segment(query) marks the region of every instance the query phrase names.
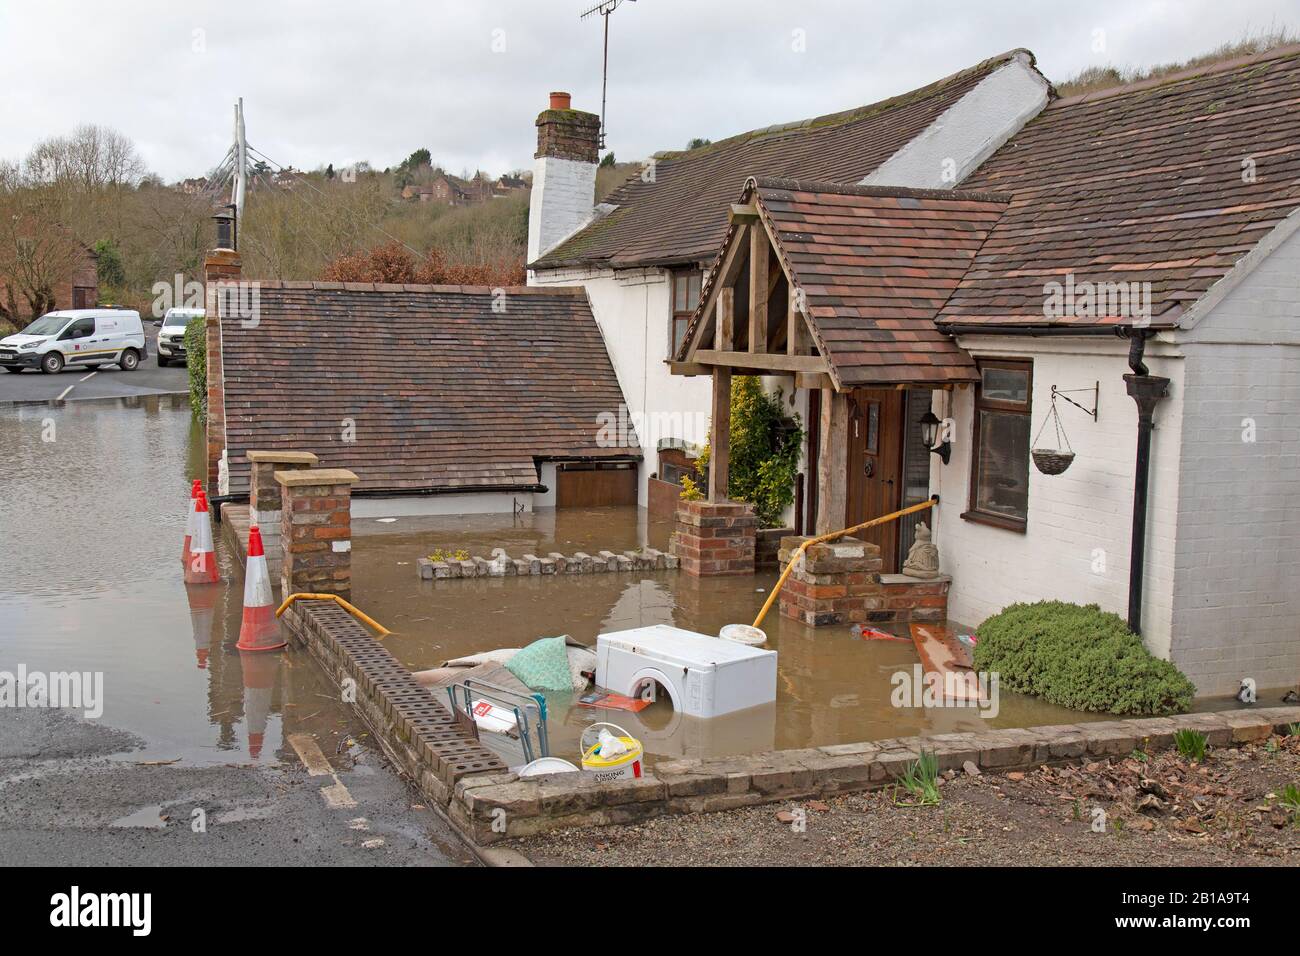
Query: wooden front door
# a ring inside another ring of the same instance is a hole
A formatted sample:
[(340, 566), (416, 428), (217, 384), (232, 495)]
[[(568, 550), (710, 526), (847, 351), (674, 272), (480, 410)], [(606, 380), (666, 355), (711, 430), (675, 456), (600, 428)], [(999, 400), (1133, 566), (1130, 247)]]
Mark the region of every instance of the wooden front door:
[[(897, 510), (901, 507), (902, 481), (903, 392), (899, 390), (862, 390), (853, 391), (849, 397), (847, 525), (851, 526)], [(893, 521), (859, 536), (880, 546), (883, 572), (892, 573), (898, 570), (898, 521)]]

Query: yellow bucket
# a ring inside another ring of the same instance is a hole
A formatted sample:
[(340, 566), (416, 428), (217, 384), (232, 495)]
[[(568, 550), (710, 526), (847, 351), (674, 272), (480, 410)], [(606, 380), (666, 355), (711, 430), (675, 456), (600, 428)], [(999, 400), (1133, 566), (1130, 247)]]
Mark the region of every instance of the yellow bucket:
[[(597, 780), (603, 782), (640, 778), (642, 774), (643, 747), (639, 741), (622, 728), (609, 723), (598, 722), (590, 725), (584, 730), (580, 743), (582, 754), (581, 764), (583, 769), (594, 773)], [(626, 752), (607, 758), (600, 756), (599, 751), (600, 745), (598, 741), (590, 746), (587, 745), (587, 736), (600, 727), (609, 728), (615, 737), (628, 748)]]

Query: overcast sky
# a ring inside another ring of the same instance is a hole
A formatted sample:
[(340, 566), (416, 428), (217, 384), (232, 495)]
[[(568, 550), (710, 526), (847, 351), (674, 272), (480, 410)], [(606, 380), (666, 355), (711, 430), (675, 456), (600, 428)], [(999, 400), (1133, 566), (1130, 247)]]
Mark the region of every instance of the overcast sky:
[[(306, 168), (365, 160), (382, 169), (423, 145), (449, 170), (531, 168), (536, 117), (550, 90), (570, 90), (576, 107), (600, 112), (601, 18), (579, 21), (578, 14), (597, 0), (478, 0), (397, 3), (387, 0), (223, 2), (0, 0), (0, 158), (21, 159), (36, 141), (86, 123), (108, 124), (132, 138), (149, 167), (169, 181), (204, 173), (222, 157), (231, 140), (232, 103), (243, 96), (249, 141), (278, 163)], [(623, 161), (682, 146), (694, 135), (716, 139), (749, 129), (853, 107), (915, 88), (1013, 47), (1029, 47), (1050, 79), (1060, 80), (1091, 64), (1142, 66), (1186, 58), (1242, 36), (1282, 27), (1300, 31), (1300, 0), (1074, 0), (1060, 3), (1041, 0), (860, 0), (626, 0), (611, 18), (608, 144)]]

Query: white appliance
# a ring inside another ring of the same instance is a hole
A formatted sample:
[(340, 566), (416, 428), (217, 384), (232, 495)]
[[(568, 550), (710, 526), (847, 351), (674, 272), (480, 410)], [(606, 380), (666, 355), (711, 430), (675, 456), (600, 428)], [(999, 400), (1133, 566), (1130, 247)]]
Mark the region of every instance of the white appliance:
[(597, 639), (596, 683), (601, 688), (634, 697), (652, 679), (664, 687), (670, 696), (674, 709), (688, 716), (709, 718), (774, 702), (777, 679), (777, 653), (712, 636), (704, 635), (663, 624), (599, 635)]

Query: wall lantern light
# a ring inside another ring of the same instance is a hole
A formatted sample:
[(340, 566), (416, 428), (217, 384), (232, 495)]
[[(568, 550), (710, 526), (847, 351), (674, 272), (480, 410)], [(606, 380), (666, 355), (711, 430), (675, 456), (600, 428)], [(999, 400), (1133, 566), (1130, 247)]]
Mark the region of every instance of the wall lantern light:
[(936, 447), (935, 442), (938, 437), (939, 428), (942, 423), (931, 410), (927, 410), (920, 420), (921, 431), (923, 443), (928, 450), (939, 456), (944, 464), (949, 463), (951, 451), (951, 443), (946, 440)]

